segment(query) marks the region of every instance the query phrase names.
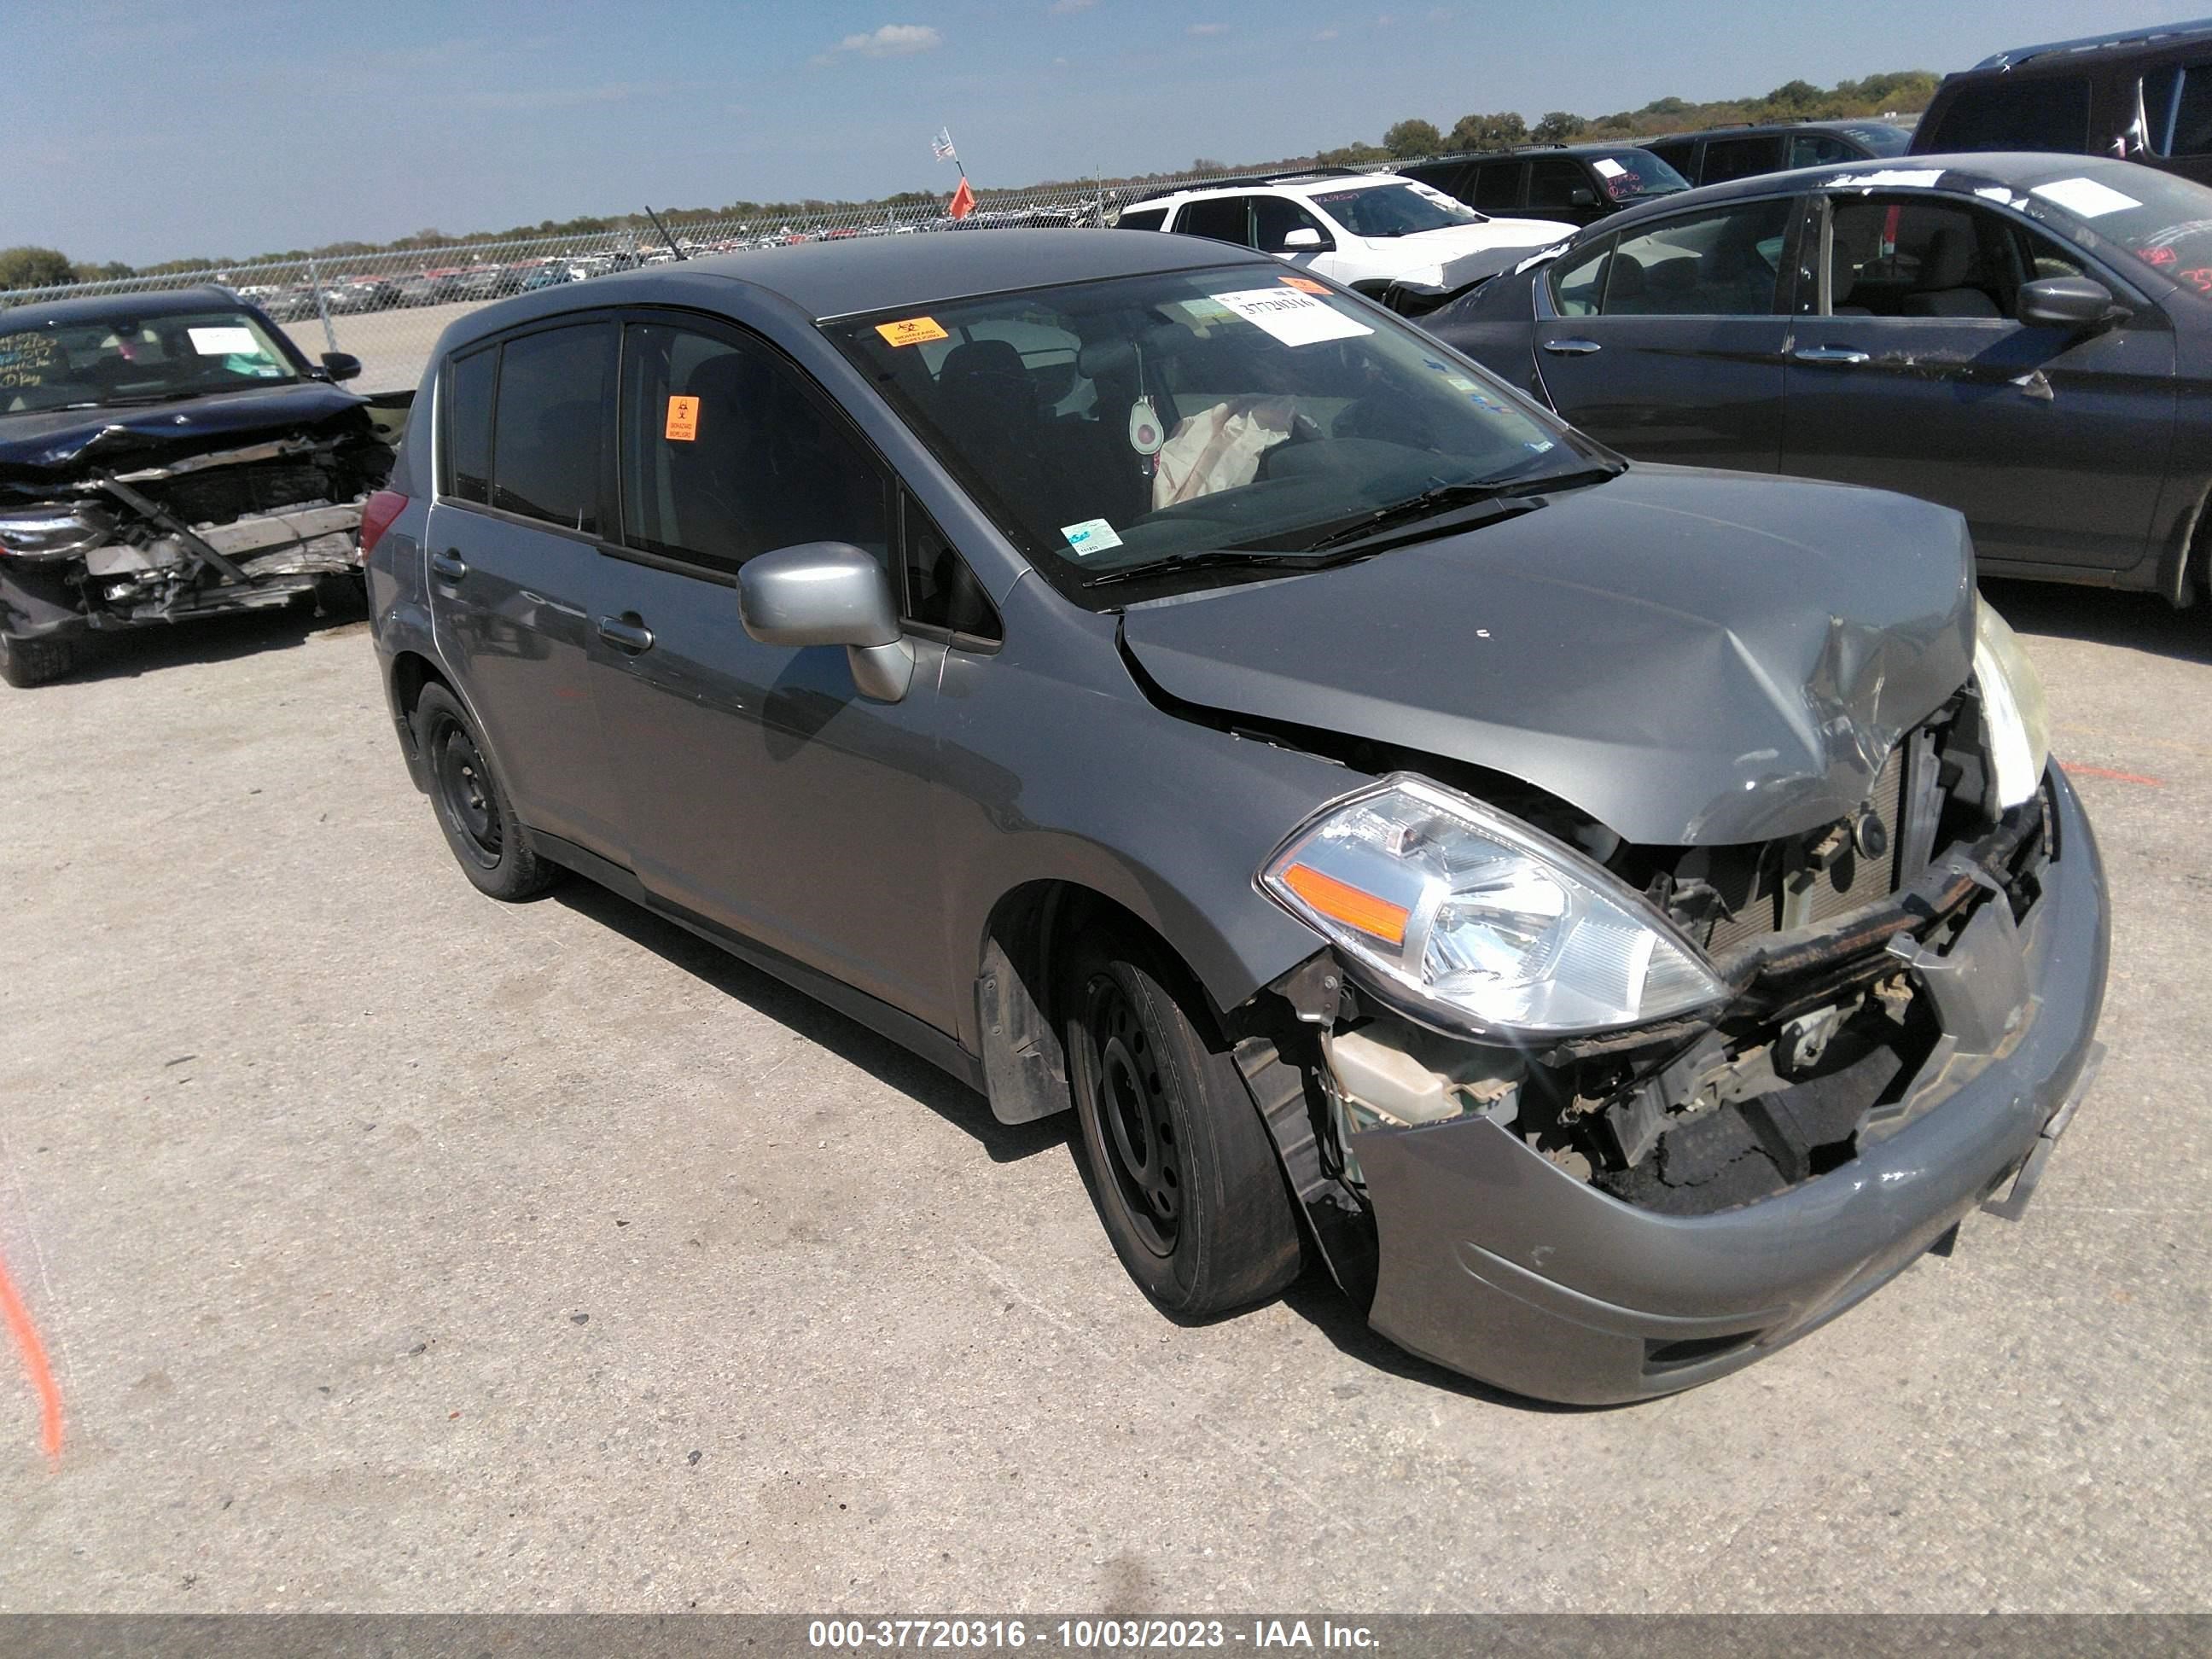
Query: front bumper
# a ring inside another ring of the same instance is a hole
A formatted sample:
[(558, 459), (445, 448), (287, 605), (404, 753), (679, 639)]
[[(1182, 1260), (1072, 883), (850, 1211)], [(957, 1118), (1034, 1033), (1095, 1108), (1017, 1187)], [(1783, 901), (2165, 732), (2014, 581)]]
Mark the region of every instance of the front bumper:
[[(2026, 1168), (2029, 1188), (2092, 1075), (2110, 947), (2104, 872), (2085, 813), (2056, 765), (2048, 778), (2057, 852), (2042, 874), (2043, 896), (2018, 928), (2020, 972), (1947, 974), (1948, 994), (2014, 999), (2025, 975), (2024, 1012), (1990, 1006), (1950, 1063), (1971, 1075), (1892, 1136), (1867, 1146), (1848, 1164), (1759, 1203), (1700, 1218), (1665, 1217), (1624, 1204), (1547, 1162), (1507, 1130), (1483, 1118), (1359, 1135), (1357, 1147), (1376, 1222), (1378, 1257), (1372, 1326), (1406, 1349), (1516, 1393), (1567, 1403), (1614, 1404), (1672, 1392), (1740, 1368), (1845, 1310), (1911, 1263)], [(1970, 928), (1952, 954), (1993, 943)]]

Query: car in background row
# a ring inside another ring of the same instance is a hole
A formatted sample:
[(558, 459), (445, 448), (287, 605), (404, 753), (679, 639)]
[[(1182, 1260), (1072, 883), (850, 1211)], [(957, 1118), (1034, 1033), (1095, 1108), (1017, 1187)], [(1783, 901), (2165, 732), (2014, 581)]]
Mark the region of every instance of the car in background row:
[(360, 373), (356, 358), (331, 352), (313, 365), (274, 322), (223, 289), (210, 288), (31, 304), (0, 310), (0, 680), (23, 688), (66, 673), (88, 635), (314, 599), (325, 604), (357, 602), (362, 504), (389, 473), (392, 454), (368, 414), (368, 400), (335, 385)]
[(1788, 122), (1759, 125), (1736, 125), (1641, 140), (1642, 147), (1667, 162), (1692, 185), (1705, 185), (1768, 173), (1866, 159), (1880, 159), (1904, 155), (1911, 143), (1912, 133), (1900, 125), (1875, 120)]
[(1364, 173), (1345, 168), (1318, 168), (1167, 191), (1121, 209), (1115, 228), (1168, 231), (1266, 252), (1372, 297), (1383, 298), (1396, 283), (1433, 293), (1448, 292), (1510, 265), (1532, 248), (1559, 241), (1567, 228), (1544, 220), (1495, 218), (1476, 211), (1431, 185), (1396, 173)]
[(1671, 166), (1647, 149), (1625, 143), (1535, 147), (1469, 155), (1442, 157), (1407, 164), (1400, 169), (1405, 176), (1430, 185), (1480, 211), (1582, 226), (1647, 198), (1679, 192), (1690, 185)]
[(1916, 154), (1998, 150), (2043, 150), (2116, 156), (2212, 184), (2212, 21), (2197, 21), (2005, 50), (1943, 80), (1917, 128), (1911, 148)]
[(2206, 597), (2212, 501), (2212, 189), (2127, 162), (2024, 153), (1883, 161), (1747, 179), (1632, 210), (1423, 319), (1423, 325), (1622, 453), (1644, 459), (1830, 479), (1895, 489), (1956, 508), (1968, 518), (1982, 570), (2154, 591), (2179, 605)]
[[(366, 522), (374, 638), (397, 744), (467, 880), (506, 902), (577, 872), (805, 988), (980, 1090), (1003, 1123), (1066, 1113), (1111, 1247), (1146, 1294), (1179, 1321), (1224, 1315), (1292, 1284), (1308, 1238), (1372, 1326), (1410, 1350), (1528, 1395), (1596, 1403), (1664, 1395), (1748, 1364), (1860, 1302), (1993, 1198), (2016, 1214), (2094, 1074), (2109, 934), (2095, 836), (2049, 744), (2041, 690), (2017, 641), (1974, 592), (1971, 545), (1957, 514), (1881, 491), (1626, 464), (1395, 316), (1257, 252), (1191, 237), (1011, 229), (996, 235), (861, 239), (655, 268), (476, 310), (445, 330), (391, 483)], [(916, 1216), (917, 1261), (959, 1243), (961, 1218)], [(731, 1161), (779, 1122), (773, 1105), (730, 1120)]]

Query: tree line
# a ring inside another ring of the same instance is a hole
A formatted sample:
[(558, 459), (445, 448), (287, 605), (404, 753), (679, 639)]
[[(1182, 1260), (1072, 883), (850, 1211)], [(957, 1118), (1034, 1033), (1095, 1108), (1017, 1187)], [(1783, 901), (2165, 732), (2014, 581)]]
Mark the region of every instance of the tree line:
[[(1905, 70), (1841, 81), (1829, 89), (1795, 79), (1759, 97), (1695, 103), (1674, 96), (1655, 100), (1638, 109), (1588, 118), (1566, 111), (1549, 111), (1531, 125), (1515, 111), (1464, 114), (1448, 131), (1421, 117), (1393, 123), (1377, 144), (1360, 141), (1313, 154), (1231, 167), (1201, 157), (1191, 171), (1213, 173), (1304, 165), (1355, 165), (1523, 145), (1644, 137), (1737, 122), (1860, 118), (1924, 110), (1940, 78), (1928, 71)], [(74, 261), (59, 250), (27, 245), (0, 249), (0, 292), (140, 276), (168, 275), (277, 261), (326, 259), (606, 232), (656, 234), (644, 212), (572, 217), (453, 236), (432, 227), (386, 242), (343, 240), (240, 258), (196, 257), (140, 266)], [(769, 222), (831, 214), (856, 215), (940, 204), (937, 192), (904, 191), (865, 202), (814, 199), (767, 203), (742, 200), (720, 207), (663, 209), (661, 218), (670, 226), (731, 221)], [(1020, 187), (1032, 192), (1092, 189), (1102, 180), (1057, 180)], [(1163, 175), (1150, 174), (1102, 182), (1109, 185), (1150, 182)]]
[(1695, 104), (1677, 97), (1659, 98), (1638, 109), (1588, 118), (1566, 111), (1548, 112), (1531, 125), (1516, 112), (1462, 115), (1448, 131), (1423, 118), (1397, 121), (1384, 132), (1380, 146), (1358, 142), (1321, 153), (1316, 159), (1323, 164), (1343, 165), (1544, 144), (1638, 139), (1712, 126), (1788, 120), (1860, 118), (1921, 112), (1930, 100), (1941, 77), (1926, 71), (1907, 70), (1840, 82), (1829, 89), (1795, 78), (1762, 96)]

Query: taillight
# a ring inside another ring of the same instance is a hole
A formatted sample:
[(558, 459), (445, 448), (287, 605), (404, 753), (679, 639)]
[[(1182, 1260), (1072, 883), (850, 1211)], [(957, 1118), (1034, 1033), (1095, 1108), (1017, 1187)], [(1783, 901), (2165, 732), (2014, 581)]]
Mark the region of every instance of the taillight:
[(364, 504), (359, 527), (359, 546), (364, 559), (370, 555), (384, 534), (409, 504), (409, 497), (392, 490), (379, 490), (370, 495)]

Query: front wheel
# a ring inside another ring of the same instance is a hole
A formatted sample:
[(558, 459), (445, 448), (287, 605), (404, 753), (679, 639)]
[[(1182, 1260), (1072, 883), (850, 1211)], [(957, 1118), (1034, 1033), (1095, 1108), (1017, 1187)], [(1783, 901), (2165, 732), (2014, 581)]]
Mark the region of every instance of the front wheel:
[(76, 662), (75, 644), (66, 638), (22, 638), (0, 635), (0, 680), (15, 688), (26, 689), (58, 678), (68, 672)]
[(1298, 1228), (1281, 1170), (1258, 1109), (1224, 1048), (1207, 1040), (1170, 985), (1181, 981), (1146, 944), (1109, 937), (1084, 943), (1066, 982), (1067, 1052), (1089, 1182), (1102, 1221), (1125, 1267), (1150, 1298), (1170, 1314), (1201, 1317), (1229, 1312), (1276, 1295), (1297, 1277), (1302, 1255)]
[(428, 763), (431, 799), (451, 850), (472, 884), (489, 896), (511, 902), (532, 896), (553, 884), (560, 870), (536, 855), (465, 711), (447, 687), (434, 683), (423, 687), (412, 717), (416, 744)]

